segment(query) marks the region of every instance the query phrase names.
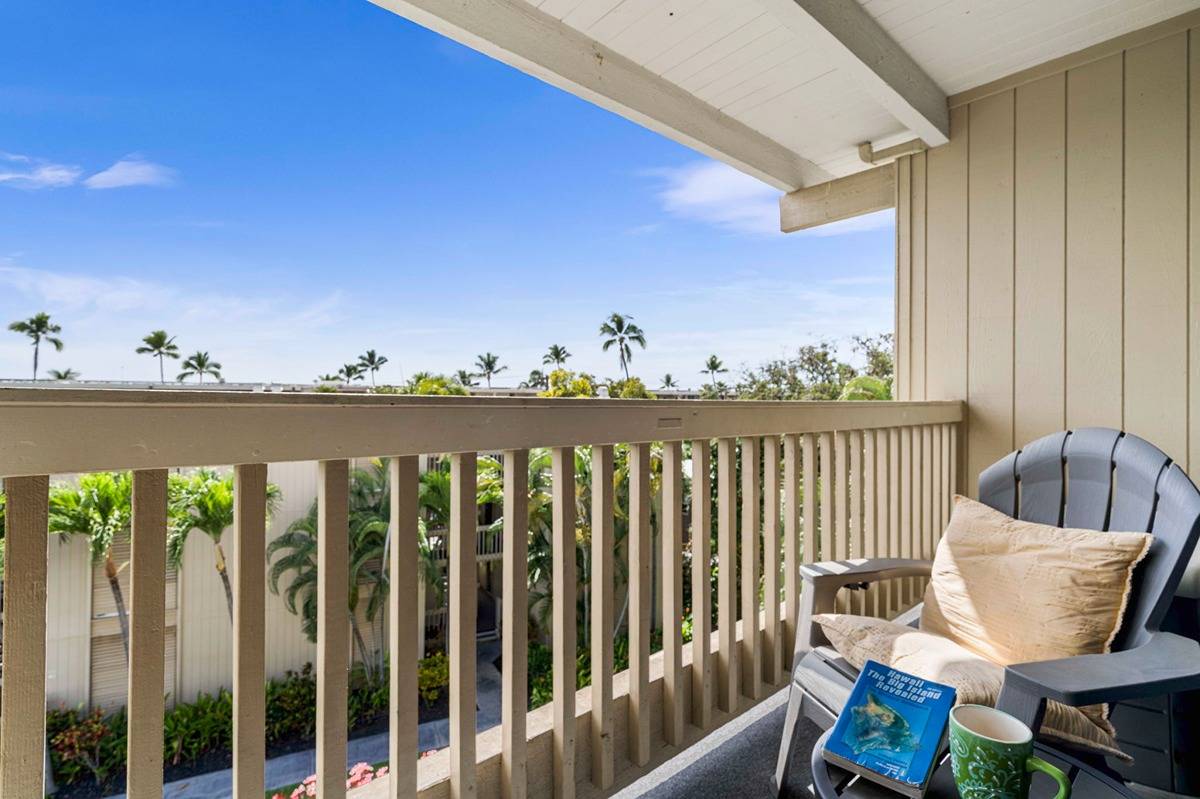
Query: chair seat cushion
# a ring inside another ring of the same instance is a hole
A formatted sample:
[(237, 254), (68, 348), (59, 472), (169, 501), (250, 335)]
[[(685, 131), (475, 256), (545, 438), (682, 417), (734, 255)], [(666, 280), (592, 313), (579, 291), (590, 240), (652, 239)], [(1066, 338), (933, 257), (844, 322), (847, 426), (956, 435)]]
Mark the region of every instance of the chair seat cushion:
[[(956, 689), (958, 703), (995, 706), (1003, 681), (1005, 668), (942, 636), (876, 618), (841, 614), (820, 614), (813, 617), (838, 654), (856, 669), (861, 669), (867, 660), (875, 660), (916, 676), (946, 684)], [(1044, 736), (1129, 761), (1129, 757), (1118, 748), (1114, 730), (1102, 705), (1076, 709), (1051, 700), (1047, 707), (1040, 733)]]
[(1130, 594), (1134, 570), (1148, 550), (1153, 537), (1143, 532), (1105, 532), (1057, 527), (1014, 519), (984, 504), (957, 495), (950, 521), (936, 551), (921, 617), (920, 629), (946, 637), (995, 663), (1006, 665), (1110, 652)]

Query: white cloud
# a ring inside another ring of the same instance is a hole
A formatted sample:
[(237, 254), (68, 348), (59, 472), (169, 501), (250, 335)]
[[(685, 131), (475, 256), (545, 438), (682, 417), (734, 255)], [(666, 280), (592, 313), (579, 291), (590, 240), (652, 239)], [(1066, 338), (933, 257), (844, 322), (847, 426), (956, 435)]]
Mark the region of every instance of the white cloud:
[[(320, 369), (346, 360), (340, 335), (351, 330), (345, 314), (346, 298), (339, 290), (299, 298), (274, 291), (227, 291), (207, 280), (194, 285), (160, 282), (122, 275), (90, 275), (29, 268), (0, 257), (0, 310), (1, 318), (19, 318), (44, 309), (62, 326), (65, 351), (46, 355), (48, 368), (74, 367), (89, 379), (158, 379), (157, 363), (133, 352), (141, 337), (151, 330), (166, 327), (186, 353), (204, 349), (223, 365), (223, 373), (228, 380), (308, 380)], [(6, 376), (24, 375), (28, 347), (16, 337), (0, 337), (0, 367)]]
[(90, 189), (107, 189), (137, 186), (153, 186), (162, 187), (174, 185), (178, 173), (173, 169), (144, 159), (136, 155), (131, 155), (119, 160), (108, 168), (87, 178), (83, 183)]
[(23, 155), (8, 153), (0, 151), (0, 184), (20, 189), (33, 190), (51, 188), (59, 188), (72, 185), (78, 181), (81, 171), (78, 167), (50, 162)]
[[(735, 233), (769, 235), (779, 235), (779, 191), (768, 185), (721, 162), (706, 160), (693, 162), (679, 167), (656, 169), (647, 173), (663, 181), (658, 196), (664, 210), (678, 218), (707, 223)], [(885, 228), (893, 224), (893, 211), (886, 210), (831, 223), (790, 235), (825, 237), (856, 233)]]
[(679, 218), (703, 222), (737, 233), (764, 234), (779, 233), (778, 190), (723, 163), (715, 161), (698, 161), (678, 167), (654, 170), (650, 174), (661, 179), (663, 183), (657, 195), (665, 211)]

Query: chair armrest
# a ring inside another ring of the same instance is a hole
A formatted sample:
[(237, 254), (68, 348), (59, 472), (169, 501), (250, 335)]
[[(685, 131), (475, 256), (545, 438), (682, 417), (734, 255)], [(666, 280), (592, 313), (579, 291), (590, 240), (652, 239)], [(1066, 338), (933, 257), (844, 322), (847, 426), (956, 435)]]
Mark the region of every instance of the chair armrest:
[(1160, 632), (1152, 635), (1147, 643), (1129, 650), (1107, 654), (1077, 656), (1056, 660), (1014, 664), (1006, 668), (1002, 693), (1009, 690), (1053, 700), (1075, 707), (1152, 696), (1200, 687), (1200, 644), (1193, 640), (1169, 633)]
[(1200, 643), (1174, 634), (1158, 632), (1152, 635), (1149, 641), (1133, 649), (1107, 654), (1089, 655), (1046, 661), (1008, 665), (996, 707), (1018, 718), (1033, 730), (1040, 728), (1047, 700), (1054, 700), (1073, 707), (1147, 697), (1200, 687)]
[(819, 589), (836, 588), (862, 583), (876, 582), (881, 580), (908, 577), (925, 577), (931, 574), (932, 561), (897, 558), (881, 558), (823, 562), (801, 565), (800, 572), (801, 579)]
[(807, 585), (801, 596), (797, 621), (793, 664), (798, 663), (805, 653), (815, 647), (827, 642), (818, 627), (811, 621), (814, 615), (834, 611), (837, 591), (848, 586), (864, 586), (870, 583), (888, 579), (929, 576), (932, 563), (924, 560), (883, 558), (823, 562), (803, 565), (800, 569), (800, 577)]

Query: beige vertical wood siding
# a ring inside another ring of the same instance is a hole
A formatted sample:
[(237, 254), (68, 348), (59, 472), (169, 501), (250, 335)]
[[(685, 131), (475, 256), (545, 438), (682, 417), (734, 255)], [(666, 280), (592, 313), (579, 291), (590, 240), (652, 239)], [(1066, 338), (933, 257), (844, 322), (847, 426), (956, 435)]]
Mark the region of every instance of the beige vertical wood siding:
[(1157, 444), (1195, 476), (1200, 476), (1200, 203), (1191, 201), (1200, 189), (1197, 81), (1188, 77), (1200, 74), (1196, 32), (1186, 30), (1053, 74), (974, 97), (952, 108), (950, 144), (900, 160), (897, 185), (897, 339), (899, 400), (967, 399), (969, 418), (959, 454), (961, 487), (974, 494), (980, 470), (1024, 442), (1065, 427), (1101, 425), (1123, 428)]

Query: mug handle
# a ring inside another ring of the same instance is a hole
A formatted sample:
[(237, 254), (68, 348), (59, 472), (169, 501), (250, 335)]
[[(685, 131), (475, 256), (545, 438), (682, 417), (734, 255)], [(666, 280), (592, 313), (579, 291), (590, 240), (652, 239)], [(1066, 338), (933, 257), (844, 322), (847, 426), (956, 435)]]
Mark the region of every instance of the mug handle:
[(1040, 771), (1048, 775), (1058, 783), (1059, 790), (1054, 799), (1069, 799), (1072, 788), (1065, 773), (1041, 758), (1034, 756), (1029, 756), (1026, 762), (1026, 767), (1028, 772)]

